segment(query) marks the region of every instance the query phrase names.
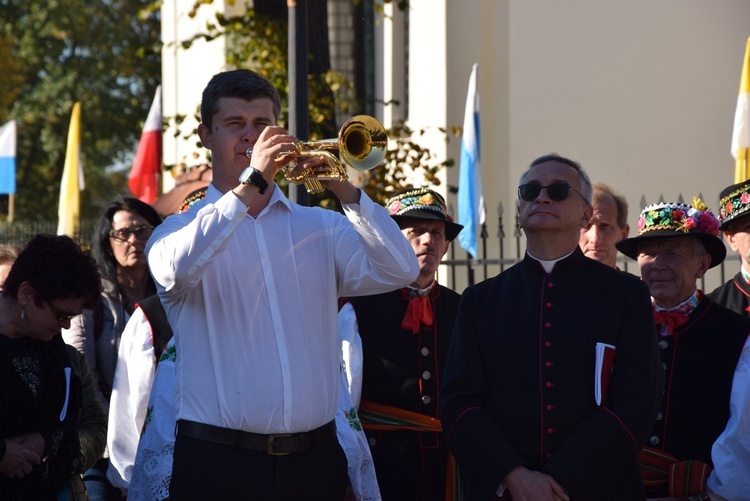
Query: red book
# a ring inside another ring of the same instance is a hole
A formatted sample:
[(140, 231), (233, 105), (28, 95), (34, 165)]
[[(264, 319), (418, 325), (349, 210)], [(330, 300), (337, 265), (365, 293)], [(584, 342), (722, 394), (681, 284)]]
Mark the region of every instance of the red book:
[(614, 367), (616, 348), (614, 345), (598, 342), (597, 341), (595, 351), (596, 355), (594, 385), (594, 392), (596, 404), (600, 405), (606, 400), (608, 396), (611, 374)]

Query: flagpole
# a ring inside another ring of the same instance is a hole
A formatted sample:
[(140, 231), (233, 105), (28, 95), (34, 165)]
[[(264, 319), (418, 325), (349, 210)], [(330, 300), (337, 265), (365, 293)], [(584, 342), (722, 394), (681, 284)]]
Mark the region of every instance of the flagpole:
[(9, 194), (9, 200), (8, 217), (7, 221), (11, 224), (14, 222), (15, 216), (15, 197), (13, 193)]

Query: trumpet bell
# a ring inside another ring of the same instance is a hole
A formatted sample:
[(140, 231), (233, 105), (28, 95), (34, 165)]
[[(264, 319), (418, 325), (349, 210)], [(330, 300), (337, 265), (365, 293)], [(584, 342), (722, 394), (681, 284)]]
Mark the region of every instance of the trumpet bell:
[(339, 145), (342, 158), (349, 165), (358, 171), (367, 171), (379, 165), (385, 157), (388, 139), (386, 131), (380, 122), (368, 115), (358, 115), (348, 120), (342, 127), (339, 134)]

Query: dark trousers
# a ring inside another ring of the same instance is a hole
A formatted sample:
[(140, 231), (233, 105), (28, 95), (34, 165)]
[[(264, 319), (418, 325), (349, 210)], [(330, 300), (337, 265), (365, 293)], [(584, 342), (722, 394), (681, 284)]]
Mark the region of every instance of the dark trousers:
[(178, 434), (175, 445), (172, 477), (170, 487), (170, 499), (177, 501), (198, 500), (252, 500), (297, 501), (302, 500), (343, 501), (348, 484), (347, 459), (337, 439), (308, 450), (281, 456), (272, 456), (265, 453), (186, 437)]

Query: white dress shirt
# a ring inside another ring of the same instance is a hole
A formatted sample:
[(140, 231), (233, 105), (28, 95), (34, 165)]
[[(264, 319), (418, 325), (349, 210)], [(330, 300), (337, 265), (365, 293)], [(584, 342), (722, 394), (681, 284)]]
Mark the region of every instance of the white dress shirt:
[(718, 498), (734, 501), (750, 501), (750, 337), (743, 347), (740, 359), (735, 371), (730, 398), (730, 416), (726, 428), (714, 443), (712, 449), (712, 459), (714, 467), (707, 480), (707, 489), (714, 499)]
[(406, 286), (417, 278), (419, 269), (415, 253), (385, 209), (374, 204), (363, 192), (359, 204), (344, 205), (345, 217), (331, 210), (298, 206), (285, 198), (276, 184), (267, 207), (254, 219), (232, 191), (223, 195), (211, 184), (204, 199), (184, 214), (172, 215), (156, 228), (146, 247), (150, 268), (175, 336), (178, 356), (175, 378), (176, 418), (258, 433), (292, 433), (312, 430), (334, 419), (339, 399), (339, 346), (337, 330), (337, 301), (339, 297), (376, 294)]

